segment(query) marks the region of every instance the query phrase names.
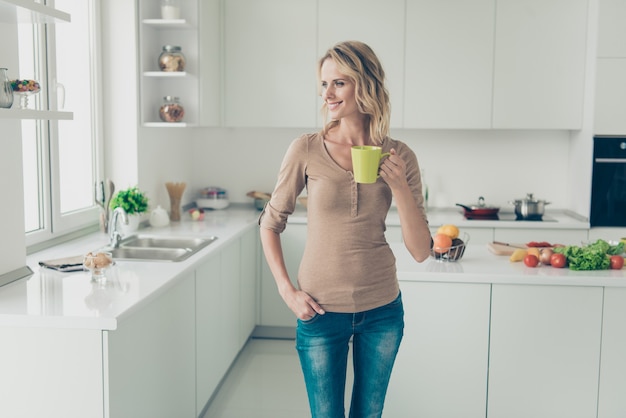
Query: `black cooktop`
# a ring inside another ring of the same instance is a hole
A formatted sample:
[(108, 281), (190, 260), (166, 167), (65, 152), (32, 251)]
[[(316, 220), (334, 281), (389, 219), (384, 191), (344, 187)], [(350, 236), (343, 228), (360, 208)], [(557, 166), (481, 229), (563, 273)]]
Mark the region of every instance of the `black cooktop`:
[(474, 218), (467, 220), (486, 221), (508, 221), (531, 222), (557, 222), (557, 220), (551, 217), (544, 214), (544, 215), (540, 217), (529, 218), (525, 219), (516, 217), (518, 216), (514, 213), (498, 213), (496, 217)]

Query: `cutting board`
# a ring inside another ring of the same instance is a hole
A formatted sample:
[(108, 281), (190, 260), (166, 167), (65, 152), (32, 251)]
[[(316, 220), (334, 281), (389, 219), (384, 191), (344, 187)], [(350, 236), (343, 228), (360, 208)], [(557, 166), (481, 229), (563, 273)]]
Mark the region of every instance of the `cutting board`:
[(515, 244), (506, 245), (494, 243), (488, 243), (487, 246), (490, 251), (494, 254), (499, 255), (503, 255), (508, 256), (512, 255), (515, 250), (519, 248), (523, 248), (523, 249), (527, 248), (525, 244)]

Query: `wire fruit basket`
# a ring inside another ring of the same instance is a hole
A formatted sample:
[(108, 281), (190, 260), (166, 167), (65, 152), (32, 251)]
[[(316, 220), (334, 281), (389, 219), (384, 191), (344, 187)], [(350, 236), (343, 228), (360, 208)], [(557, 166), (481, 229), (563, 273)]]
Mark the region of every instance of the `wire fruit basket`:
[(433, 249), (431, 249), (431, 255), (436, 261), (441, 262), (455, 262), (461, 260), (465, 252), (466, 247), (469, 242), (470, 238), (469, 234), (464, 233), (462, 239), (457, 238), (453, 240), (453, 245), (449, 247), (443, 251), (436, 251)]

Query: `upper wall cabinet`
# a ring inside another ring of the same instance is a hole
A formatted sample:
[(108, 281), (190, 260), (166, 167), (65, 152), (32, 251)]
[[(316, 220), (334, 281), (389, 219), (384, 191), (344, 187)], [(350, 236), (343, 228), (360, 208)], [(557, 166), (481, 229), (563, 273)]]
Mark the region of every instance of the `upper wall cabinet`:
[(626, 18), (626, 2), (623, 0), (599, 0), (598, 39), (597, 58), (626, 58), (626, 26), (624, 22)]
[(594, 134), (612, 135), (623, 134), (626, 130), (626, 91), (626, 26), (623, 22), (626, 18), (626, 3), (622, 0), (599, 0), (599, 20), (597, 58)]
[(495, 5), (494, 0), (457, 0), (451, 1), (407, 0), (406, 23), (406, 57), (404, 126), (408, 128), (491, 128), (493, 64), (494, 25), (493, 20)]
[(578, 129), (582, 128), (587, 42), (587, 18), (588, 0), (497, 0), (495, 34), (494, 94), (493, 103), (493, 128), (500, 129)]
[(229, 0), (224, 2), (224, 59), (225, 63), (224, 80), (224, 125), (231, 127), (313, 127), (316, 122), (316, 81), (315, 75), (316, 53), (316, 2), (304, 0)]
[(582, 125), (587, 43), (587, 10), (589, 0), (391, 0), (384, 2), (372, 0), (230, 0), (222, 2), (224, 75), (203, 75), (202, 80), (222, 80), (223, 125), (230, 127), (321, 127), (316, 71), (317, 59), (336, 42), (351, 39), (367, 42), (378, 55), (386, 71), (392, 106), (392, 127), (430, 129), (580, 129)]
[[(395, 128), (403, 128), (404, 86), (405, 69), (404, 54), (405, 45), (404, 40), (405, 28), (404, 23), (405, 0), (388, 0), (384, 2), (377, 0), (318, 0), (317, 58), (321, 57), (331, 47), (338, 42), (349, 40), (358, 40), (366, 43), (372, 48), (380, 60), (385, 71), (387, 87), (389, 91), (392, 111), (391, 120), (391, 126)], [(321, 126), (322, 122), (320, 118), (317, 125)], [(318, 109), (321, 104), (321, 99), (318, 100)]]

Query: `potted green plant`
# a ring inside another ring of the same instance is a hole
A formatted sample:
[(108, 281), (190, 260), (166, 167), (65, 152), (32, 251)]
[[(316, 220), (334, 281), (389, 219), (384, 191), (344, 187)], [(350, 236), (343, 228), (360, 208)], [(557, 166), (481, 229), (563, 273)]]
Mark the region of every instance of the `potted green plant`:
[(146, 195), (135, 186), (127, 189), (118, 191), (112, 199), (110, 203), (110, 209), (113, 210), (118, 207), (121, 207), (128, 215), (145, 213), (148, 209), (148, 199)]
[(145, 193), (138, 189), (138, 187), (134, 186), (117, 192), (110, 202), (111, 214), (117, 207), (121, 207), (129, 216), (129, 225), (125, 225), (121, 222), (119, 226), (124, 234), (137, 230), (139, 223), (141, 214), (147, 212), (148, 208), (148, 199)]

